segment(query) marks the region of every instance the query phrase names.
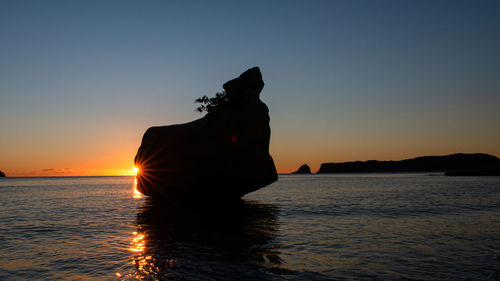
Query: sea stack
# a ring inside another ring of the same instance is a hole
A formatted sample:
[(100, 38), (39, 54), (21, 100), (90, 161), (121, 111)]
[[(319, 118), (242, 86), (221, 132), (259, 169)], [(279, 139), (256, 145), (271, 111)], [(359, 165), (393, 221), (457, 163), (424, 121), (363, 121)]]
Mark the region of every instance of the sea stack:
[(204, 117), (188, 123), (149, 128), (145, 133), (135, 159), (135, 164), (139, 169), (137, 185), (138, 191), (154, 198), (171, 200), (194, 201), (217, 200), (228, 201), (240, 198), (246, 194), (266, 186), (278, 179), (274, 162), (269, 152), (270, 130), (268, 108), (259, 98), (264, 85), (259, 67), (255, 67), (246, 71), (237, 78), (227, 82), (223, 86), (226, 96), (223, 103), (212, 109)]
[(311, 171), (310, 167), (306, 164), (305, 164), (301, 166), (300, 166), (298, 170), (292, 173), (293, 174), (310, 174), (311, 172)]
[(0, 177), (5, 177), (5, 175), (1, 170), (0, 173)]

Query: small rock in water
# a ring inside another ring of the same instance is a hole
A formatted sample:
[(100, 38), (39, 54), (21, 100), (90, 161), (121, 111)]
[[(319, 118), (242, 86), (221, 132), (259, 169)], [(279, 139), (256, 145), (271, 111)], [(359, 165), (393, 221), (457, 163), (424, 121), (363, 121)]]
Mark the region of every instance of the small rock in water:
[(310, 174), (311, 172), (310, 167), (306, 164), (303, 165), (296, 171), (291, 174)]

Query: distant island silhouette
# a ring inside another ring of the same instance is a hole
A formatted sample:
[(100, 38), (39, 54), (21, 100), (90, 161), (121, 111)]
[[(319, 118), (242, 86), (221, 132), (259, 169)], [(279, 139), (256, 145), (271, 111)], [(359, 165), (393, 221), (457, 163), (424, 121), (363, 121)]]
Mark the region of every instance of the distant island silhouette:
[(425, 156), (397, 161), (379, 161), (375, 160), (334, 163), (323, 163), (317, 173), (362, 173), (385, 172), (445, 172), (446, 175), (451, 176), (484, 175), (500, 175), (500, 159), (491, 155), (479, 153), (468, 154), (460, 153), (442, 156)]
[(264, 85), (259, 67), (254, 67), (242, 73), (239, 77), (227, 82), (223, 85), (224, 91), (213, 98), (203, 97), (195, 101), (201, 104), (196, 111), (208, 113), (203, 117), (189, 123), (149, 128), (145, 133), (134, 161), (139, 170), (137, 176), (138, 182), (137, 187), (138, 191), (154, 198), (181, 201), (229, 200), (239, 198), (246, 194), (266, 186), (278, 179), (276, 168), (269, 152), (270, 132), (268, 108), (259, 98)]
[(4, 172), (0, 171), (0, 177), (6, 177)]
[(310, 167), (306, 164), (305, 164), (301, 166), (300, 166), (298, 170), (292, 173), (293, 174), (310, 174), (311, 172), (311, 171)]

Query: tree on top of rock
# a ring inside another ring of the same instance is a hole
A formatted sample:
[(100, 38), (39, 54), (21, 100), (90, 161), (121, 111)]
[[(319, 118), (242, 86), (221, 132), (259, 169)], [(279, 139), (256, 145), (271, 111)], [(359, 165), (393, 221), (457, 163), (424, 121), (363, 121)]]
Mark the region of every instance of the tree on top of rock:
[(209, 113), (218, 108), (223, 104), (228, 102), (228, 98), (226, 93), (224, 91), (216, 93), (215, 97), (209, 98), (206, 96), (201, 97), (195, 100), (195, 103), (199, 103), (200, 105), (195, 109), (196, 111), (201, 113), (205, 111), (205, 112)]

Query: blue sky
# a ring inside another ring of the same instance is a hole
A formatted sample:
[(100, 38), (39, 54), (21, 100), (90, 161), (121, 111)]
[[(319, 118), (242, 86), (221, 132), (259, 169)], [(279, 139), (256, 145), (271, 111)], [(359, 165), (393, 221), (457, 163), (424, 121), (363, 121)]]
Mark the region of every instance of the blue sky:
[(321, 162), (376, 159), (382, 160), (459, 152), (483, 152), (500, 156), (500, 54), (500, 1), (152, 1), (1, 1), (0, 6), (0, 150), (0, 169), (19, 175), (41, 174), (44, 169), (66, 169), (76, 174), (99, 174), (128, 169), (144, 132), (149, 126), (188, 122), (202, 116), (194, 111), (194, 98), (221, 90), (223, 83), (250, 67), (260, 66), (266, 84), (261, 98), (270, 108), (272, 134), (271, 151), (280, 172), (288, 172), (307, 162), (316, 170)]

